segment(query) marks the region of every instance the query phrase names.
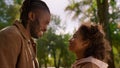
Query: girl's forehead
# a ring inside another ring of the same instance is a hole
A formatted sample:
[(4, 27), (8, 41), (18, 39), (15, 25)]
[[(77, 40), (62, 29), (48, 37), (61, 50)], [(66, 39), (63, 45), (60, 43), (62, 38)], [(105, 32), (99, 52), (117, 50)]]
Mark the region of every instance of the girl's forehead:
[(79, 30), (78, 30), (74, 33), (76, 34), (80, 34)]
[(77, 35), (78, 32), (77, 31), (72, 35)]
[(80, 34), (77, 30), (74, 34), (76, 36), (80, 36)]

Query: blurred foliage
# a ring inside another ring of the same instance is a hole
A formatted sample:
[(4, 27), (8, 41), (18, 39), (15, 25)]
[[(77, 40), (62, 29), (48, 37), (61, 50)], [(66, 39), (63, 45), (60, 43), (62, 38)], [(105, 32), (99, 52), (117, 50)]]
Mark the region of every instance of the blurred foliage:
[(3, 0), (1, 0), (0, 3), (0, 29), (1, 29), (6, 26), (11, 25), (17, 18), (18, 20), (19, 14), (19, 9), (20, 5), (13, 3), (14, 4), (9, 4), (9, 1), (5, 0), (7, 1)]
[(119, 48), (120, 42), (120, 29), (119, 29), (117, 24), (116, 23), (112, 23), (110, 24), (111, 30), (111, 34), (110, 32), (112, 39), (112, 46), (114, 55), (114, 59), (115, 67), (118, 68), (120, 67), (120, 46)]
[[(43, 68), (43, 65), (47, 68), (47, 66), (54, 66), (56, 68), (62, 67), (66, 68), (70, 68), (71, 64), (74, 62), (75, 58), (75, 56), (71, 53), (68, 51), (68, 40), (70, 37), (70, 35), (68, 34), (56, 34), (56, 28), (58, 28), (58, 27), (64, 30), (63, 27), (60, 27), (60, 21), (59, 17), (53, 16), (52, 19), (51, 23), (49, 23), (53, 25), (50, 25), (48, 30), (44, 35), (43, 37), (38, 40), (38, 56), (41, 68), (42, 66)], [(48, 62), (45, 62), (46, 61)]]

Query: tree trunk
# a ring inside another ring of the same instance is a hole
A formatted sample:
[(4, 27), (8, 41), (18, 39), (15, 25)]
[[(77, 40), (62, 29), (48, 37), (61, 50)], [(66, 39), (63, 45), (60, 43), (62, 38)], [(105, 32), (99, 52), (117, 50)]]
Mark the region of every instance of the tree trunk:
[(60, 52), (58, 60), (58, 65), (57, 63), (58, 67), (59, 68), (60, 68), (61, 60), (62, 52)]
[[(106, 38), (110, 41), (111, 49), (112, 47), (111, 42), (112, 44), (111, 39), (112, 41), (110, 34), (109, 18), (108, 8), (109, 8), (108, 0), (96, 0), (97, 2), (97, 7), (98, 11), (97, 9), (98, 19), (100, 24), (103, 25), (104, 30), (106, 33)], [(109, 67), (107, 68), (115, 68), (114, 63), (113, 52), (112, 50), (110, 56), (111, 60), (108, 61)]]
[(57, 63), (56, 56), (56, 52), (53, 48), (53, 52), (54, 64), (55, 68), (57, 68)]
[(45, 68), (47, 68), (47, 61), (46, 63), (47, 59), (46, 58), (44, 59), (45, 63)]

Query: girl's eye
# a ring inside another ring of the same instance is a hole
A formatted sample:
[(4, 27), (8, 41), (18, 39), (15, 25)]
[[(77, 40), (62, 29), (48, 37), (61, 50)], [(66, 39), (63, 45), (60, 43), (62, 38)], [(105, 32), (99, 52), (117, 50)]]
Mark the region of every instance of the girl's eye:
[(73, 34), (73, 38), (76, 38), (77, 37), (76, 33), (74, 36)]

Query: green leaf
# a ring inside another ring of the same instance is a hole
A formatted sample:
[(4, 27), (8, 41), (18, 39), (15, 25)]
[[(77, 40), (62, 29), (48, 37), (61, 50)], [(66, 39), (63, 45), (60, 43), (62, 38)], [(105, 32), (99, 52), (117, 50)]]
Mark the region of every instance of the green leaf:
[(100, 0), (100, 3), (103, 3), (103, 0)]
[(23, 0), (14, 0), (15, 3), (21, 5)]
[(118, 51), (116, 47), (115, 46), (111, 47), (113, 48), (113, 53), (117, 55), (118, 53)]

